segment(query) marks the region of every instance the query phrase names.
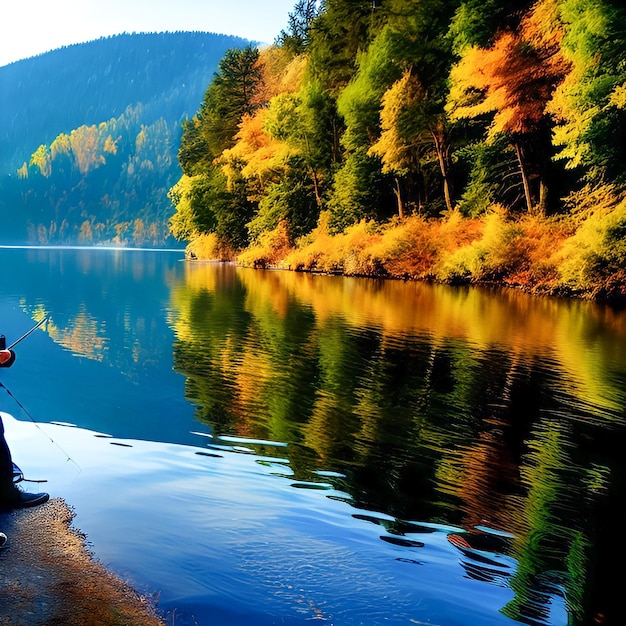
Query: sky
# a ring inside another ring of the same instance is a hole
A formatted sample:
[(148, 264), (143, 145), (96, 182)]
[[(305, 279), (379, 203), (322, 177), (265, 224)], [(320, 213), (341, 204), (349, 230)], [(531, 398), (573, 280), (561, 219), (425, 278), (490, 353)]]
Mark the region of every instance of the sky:
[(293, 10), (296, 0), (2, 0), (0, 11), (0, 66), (68, 45), (126, 32), (203, 31), (239, 36), (250, 40), (272, 43), (281, 30), (286, 27), (289, 13)]

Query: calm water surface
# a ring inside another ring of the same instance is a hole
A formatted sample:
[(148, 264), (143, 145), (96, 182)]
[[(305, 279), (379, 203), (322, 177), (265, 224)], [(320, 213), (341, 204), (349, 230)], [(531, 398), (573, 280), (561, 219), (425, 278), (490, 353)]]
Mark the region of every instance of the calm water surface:
[(0, 372), (0, 406), (14, 456), (30, 478), (46, 480), (51, 496), (65, 498), (76, 510), (75, 525), (86, 533), (97, 558), (131, 581), (140, 591), (156, 595), (169, 624), (333, 624), (337, 625), (428, 624), (445, 626), (626, 624), (622, 601), (626, 549), (621, 538), (626, 463), (626, 314), (600, 306), (468, 289), (242, 269), (220, 264), (184, 263), (180, 252), (60, 249), (0, 249), (0, 330), (10, 344), (44, 316), (49, 321), (18, 346), (15, 366)]

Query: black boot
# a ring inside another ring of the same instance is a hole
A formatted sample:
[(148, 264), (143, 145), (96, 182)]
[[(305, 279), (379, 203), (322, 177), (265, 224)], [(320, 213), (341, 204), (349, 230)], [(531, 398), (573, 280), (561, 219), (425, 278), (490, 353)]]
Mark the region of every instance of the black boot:
[(0, 491), (0, 509), (5, 511), (10, 510), (33, 507), (43, 504), (49, 500), (49, 494), (45, 493), (32, 493), (26, 492), (13, 485), (8, 488)]

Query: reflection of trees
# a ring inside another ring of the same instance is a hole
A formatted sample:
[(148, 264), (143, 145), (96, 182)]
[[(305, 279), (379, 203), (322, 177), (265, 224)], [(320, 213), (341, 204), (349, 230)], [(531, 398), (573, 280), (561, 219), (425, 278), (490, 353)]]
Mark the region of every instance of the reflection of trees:
[[(187, 397), (198, 405), (198, 417), (222, 433), (288, 442), (287, 455), (297, 478), (311, 480), (311, 469), (335, 470), (347, 475), (340, 488), (350, 493), (357, 507), (391, 514), (395, 517), (457, 524), (469, 529), (482, 525), (513, 532), (515, 539), (501, 546), (517, 559), (518, 567), (509, 582), (516, 595), (503, 611), (516, 620), (546, 619), (548, 599), (558, 583), (567, 587), (571, 613), (581, 621), (608, 601), (599, 586), (588, 583), (606, 556), (594, 553), (609, 488), (608, 467), (619, 460), (619, 452), (608, 458), (594, 442), (601, 436), (607, 438), (624, 423), (622, 393), (600, 401), (596, 399), (616, 385), (614, 339), (579, 310), (541, 301), (534, 313), (519, 299), (512, 304), (524, 314), (523, 324), (530, 337), (513, 330), (510, 343), (505, 342), (502, 329), (480, 328), (480, 320), (513, 328), (498, 299), (441, 289), (440, 315), (433, 294), (413, 285), (396, 284), (388, 290), (374, 281), (349, 281), (206, 265), (187, 267), (187, 282), (172, 293), (172, 321), (177, 333), (174, 364), (187, 378)], [(552, 330), (580, 328), (580, 333), (569, 339), (592, 347), (592, 355), (581, 354), (582, 364), (575, 364), (559, 332), (551, 345), (542, 322)], [(547, 571), (561, 571), (558, 577), (546, 577)]]
[(243, 309), (245, 292), (238, 283), (225, 279), (222, 272), (216, 272), (211, 278), (210, 290), (194, 285), (190, 289), (180, 284), (173, 288), (172, 297), (176, 311), (176, 319), (172, 320), (178, 340), (174, 346), (174, 367), (186, 375), (186, 397), (197, 405), (197, 419), (210, 423), (218, 430), (238, 423), (241, 434), (247, 434), (247, 425), (240, 419), (241, 409), (235, 383), (237, 366), (245, 349), (245, 339), (250, 317)]
[[(10, 288), (10, 281), (14, 281), (24, 295), (20, 306), (36, 321), (48, 316), (44, 329), (54, 341), (76, 355), (109, 365), (130, 378), (135, 379), (151, 366), (158, 366), (162, 362), (164, 349), (169, 350), (170, 332), (164, 320), (152, 318), (152, 311), (161, 309), (166, 298), (167, 286), (162, 276), (167, 277), (169, 264), (178, 263), (177, 258), (169, 253), (158, 253), (104, 249), (74, 250), (37, 248), (11, 251), (17, 261), (13, 264), (11, 277), (5, 287)], [(26, 255), (26, 262), (21, 262), (21, 255)]]

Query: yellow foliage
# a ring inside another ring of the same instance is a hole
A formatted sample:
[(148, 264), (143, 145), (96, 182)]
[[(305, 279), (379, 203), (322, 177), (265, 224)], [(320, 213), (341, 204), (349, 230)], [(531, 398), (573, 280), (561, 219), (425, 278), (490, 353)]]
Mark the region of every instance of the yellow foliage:
[(366, 276), (371, 275), (380, 275), (382, 269), (377, 260), (369, 253), (372, 245), (379, 242), (381, 237), (374, 222), (362, 221), (349, 227), (342, 233), (335, 235), (330, 235), (328, 228), (328, 214), (324, 212), (316, 229), (304, 240), (300, 242), (296, 250), (284, 259), (281, 266), (291, 269)]
[(232, 148), (225, 150), (220, 157), (219, 161), (230, 184), (236, 176), (241, 175), (248, 178), (256, 177), (260, 179), (267, 178), (282, 172), (289, 156), (296, 152), (285, 143), (272, 138), (265, 130), (264, 126), (268, 113), (268, 109), (261, 109), (253, 115), (245, 115), (242, 120), (239, 131), (235, 137), (237, 141)]
[(588, 184), (578, 191), (572, 193), (564, 199), (564, 203), (573, 221), (573, 227), (578, 228), (585, 220), (594, 215), (607, 215), (613, 211), (617, 206), (622, 198), (622, 194), (616, 186), (611, 184), (606, 184), (592, 185)]
[(423, 90), (417, 78), (408, 71), (386, 91), (382, 99), (382, 107), (380, 115), (382, 132), (378, 141), (369, 149), (368, 154), (378, 156), (382, 159), (384, 173), (396, 172), (401, 175), (405, 174), (411, 164), (411, 152), (416, 147), (407, 138), (402, 136), (400, 130), (402, 118), (406, 115), (408, 110), (415, 106), (418, 101), (423, 98)]
[(184, 174), (175, 185), (168, 191), (168, 196), (176, 208), (176, 212), (170, 217), (169, 224), (170, 231), (176, 239), (182, 240), (198, 237), (197, 229), (194, 224), (194, 212), (191, 204), (194, 185), (200, 176), (191, 177)]
[(52, 167), (50, 151), (48, 149), (45, 145), (40, 145), (38, 149), (33, 153), (30, 160), (30, 164), (38, 167), (42, 175), (46, 177), (50, 176), (52, 172)]
[(78, 241), (82, 243), (91, 243), (93, 240), (93, 233), (91, 224), (88, 220), (84, 220), (81, 225), (79, 234)]
[(386, 276), (398, 278), (428, 278), (433, 275), (435, 266), (441, 256), (476, 238), (479, 232), (479, 221), (460, 218), (455, 212), (445, 219), (428, 221), (418, 216), (414, 216), (401, 220), (395, 220), (384, 226), (378, 226), (372, 222), (363, 221), (349, 228), (343, 233), (331, 235), (328, 229), (328, 215), (323, 212), (318, 227), (289, 254), (280, 265), (290, 269), (367, 276)]
[(69, 156), (71, 152), (70, 137), (65, 133), (60, 133), (53, 141), (50, 145), (50, 149), (52, 160), (56, 160), (57, 156), (62, 154)]
[(17, 174), (20, 179), (27, 179), (28, 177), (28, 165), (25, 161), (22, 166), (17, 170)]
[(279, 93), (283, 93), (287, 92), (294, 93), (300, 90), (303, 84), (304, 77), (308, 66), (308, 57), (304, 55), (300, 55), (293, 58), (289, 64), (285, 69), (280, 81), (280, 89)]
[(601, 187), (596, 194), (604, 200), (594, 210), (590, 207), (581, 212), (580, 226), (553, 257), (559, 264), (560, 278), (564, 287), (577, 293), (595, 298), (626, 298), (626, 196), (615, 191), (611, 200), (609, 187)]
[(556, 50), (561, 44), (564, 34), (560, 16), (560, 0), (541, 0), (533, 5), (528, 14), (522, 22), (521, 29), (524, 34), (524, 39), (532, 43), (534, 47), (538, 47), (547, 48), (551, 50)]
[(222, 261), (229, 261), (234, 259), (236, 255), (235, 251), (229, 246), (224, 244), (215, 233), (203, 233), (192, 239), (185, 249), (187, 259), (201, 260)]
[(584, 67), (574, 67), (557, 88), (547, 106), (547, 112), (551, 114), (558, 123), (553, 130), (554, 144), (563, 147), (555, 158), (566, 159), (566, 168), (574, 169), (581, 165), (590, 152), (591, 148), (587, 142), (578, 140), (586, 134), (595, 117), (600, 114), (600, 108), (596, 105), (591, 105), (583, 110), (576, 107), (575, 103), (578, 87), (584, 74)]
[(117, 140), (113, 140), (111, 136), (109, 134), (106, 138), (105, 143), (103, 149), (104, 151), (114, 155), (117, 154), (117, 142), (119, 139)]
[(614, 106), (619, 109), (623, 109), (626, 108), (626, 83), (616, 86), (612, 93), (610, 94), (609, 101), (610, 105)]
[(252, 103), (254, 107), (264, 106), (275, 96), (281, 93), (298, 91), (301, 87), (307, 64), (307, 57), (303, 55), (293, 57), (285, 48), (272, 45), (261, 50), (257, 63), (262, 75), (258, 91), (255, 93)]
[(83, 175), (105, 163), (104, 157), (100, 152), (99, 148), (100, 142), (100, 134), (98, 129), (95, 125), (89, 126), (84, 125), (76, 129), (72, 130), (69, 138), (70, 144), (78, 169)]
[(288, 269), (310, 271), (332, 271), (330, 270), (322, 270), (323, 266), (328, 266), (328, 263), (324, 263), (325, 252), (331, 250), (333, 237), (329, 231), (329, 212), (323, 211), (320, 216), (317, 227), (306, 237), (301, 240), (293, 251), (283, 259), (281, 266)]
[(237, 262), (244, 266), (261, 268), (277, 266), (278, 262), (287, 256), (291, 250), (290, 240), (288, 230), (288, 225), (286, 221), (282, 220), (273, 231), (264, 231), (259, 237), (259, 243), (249, 248), (237, 257)]
[(377, 229), (377, 225), (373, 222), (363, 220), (347, 228), (339, 239), (339, 250), (342, 254), (343, 262), (343, 270), (346, 275), (380, 275), (382, 268), (378, 259), (372, 255), (371, 251), (373, 246), (381, 241), (381, 236)]

